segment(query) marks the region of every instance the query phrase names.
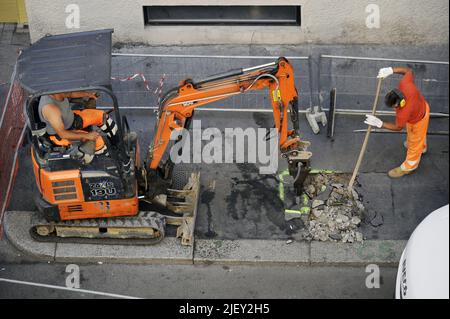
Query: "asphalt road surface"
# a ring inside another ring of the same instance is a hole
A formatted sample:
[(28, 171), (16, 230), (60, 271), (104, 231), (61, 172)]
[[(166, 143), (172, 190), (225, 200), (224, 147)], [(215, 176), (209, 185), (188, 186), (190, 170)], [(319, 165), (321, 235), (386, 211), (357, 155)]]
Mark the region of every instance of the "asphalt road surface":
[[(67, 264), (59, 263), (38, 262), (21, 254), (3, 240), (0, 244), (0, 298), (119, 298), (126, 297), (149, 298), (185, 298), (189, 299), (230, 298), (352, 298), (392, 298), (395, 286), (396, 269), (391, 267), (380, 267), (380, 288), (367, 289), (366, 284), (367, 273), (365, 267), (281, 266), (205, 265), (137, 265), (115, 264), (79, 264), (79, 290), (63, 290), (58, 287), (65, 288), (67, 279), (72, 286), (77, 280), (72, 278), (73, 272)], [(13, 280), (18, 282), (6, 282), (2, 279)], [(48, 287), (43, 285), (51, 285), (56, 287)]]
[[(31, 286), (30, 282), (65, 287), (67, 275), (65, 264), (0, 264), (0, 298), (115, 298), (110, 295), (94, 294), (100, 292), (140, 298), (226, 298), (364, 298), (392, 298), (395, 285), (395, 268), (381, 268), (382, 282), (379, 288), (367, 289), (365, 283), (367, 274), (364, 267), (312, 267), (272, 266), (268, 267), (254, 266), (188, 265), (121, 265), (117, 264), (87, 265), (80, 265), (80, 289), (88, 290), (93, 292), (66, 291), (49, 287)], [(27, 282), (21, 283), (1, 282), (3, 278)]]

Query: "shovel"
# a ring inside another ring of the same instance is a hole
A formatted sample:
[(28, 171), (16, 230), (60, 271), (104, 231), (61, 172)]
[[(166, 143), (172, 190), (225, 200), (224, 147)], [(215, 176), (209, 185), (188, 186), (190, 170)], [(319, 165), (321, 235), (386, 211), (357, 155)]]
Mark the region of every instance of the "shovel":
[[(352, 194), (353, 185), (355, 181), (357, 175), (365, 153), (372, 127), (369, 125), (366, 133), (360, 153), (350, 181), (347, 189), (350, 195), (351, 194)], [(383, 78), (379, 78), (378, 81), (375, 98), (372, 111), (372, 115), (376, 116), (375, 115), (381, 89), (383, 80)]]

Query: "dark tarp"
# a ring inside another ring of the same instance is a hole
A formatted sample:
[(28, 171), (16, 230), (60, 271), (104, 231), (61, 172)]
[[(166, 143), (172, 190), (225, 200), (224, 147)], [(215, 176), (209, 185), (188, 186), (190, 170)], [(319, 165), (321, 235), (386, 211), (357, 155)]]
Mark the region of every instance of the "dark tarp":
[(30, 94), (70, 91), (75, 91), (97, 86), (104, 86), (109, 87), (111, 83), (111, 45), (112, 29), (98, 30), (43, 37), (22, 52), (18, 59), (17, 69), (19, 82)]

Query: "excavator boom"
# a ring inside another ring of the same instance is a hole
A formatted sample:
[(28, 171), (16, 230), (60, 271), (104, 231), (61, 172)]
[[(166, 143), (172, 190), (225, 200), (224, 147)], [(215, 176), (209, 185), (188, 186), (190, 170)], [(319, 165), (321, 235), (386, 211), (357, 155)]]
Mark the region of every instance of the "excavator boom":
[[(289, 170), (295, 179), (297, 191), (301, 192), (301, 185), (309, 169), (309, 160), (311, 153), (305, 151), (310, 143), (301, 141), (299, 135), (298, 112), (298, 93), (295, 85), (293, 67), (286, 58), (280, 58), (275, 62), (244, 69), (233, 70), (228, 72), (212, 76), (196, 83), (189, 79), (182, 81), (178, 87), (169, 91), (161, 100), (157, 116), (158, 117), (153, 142), (149, 148), (148, 161), (148, 168), (152, 171), (165, 166), (161, 162), (166, 151), (173, 131), (187, 128), (188, 120), (193, 116), (195, 109), (201, 106), (254, 90), (268, 89), (270, 94), (275, 126), (279, 137), (279, 147), (283, 156), (288, 159)], [(288, 110), (290, 110), (290, 117), (293, 129), (288, 130)], [(300, 177), (300, 170), (304, 172)]]

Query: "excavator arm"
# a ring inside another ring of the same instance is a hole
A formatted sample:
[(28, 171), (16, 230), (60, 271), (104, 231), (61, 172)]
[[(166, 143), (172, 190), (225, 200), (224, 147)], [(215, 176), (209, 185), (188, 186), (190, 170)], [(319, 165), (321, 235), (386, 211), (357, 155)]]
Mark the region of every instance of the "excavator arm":
[[(306, 150), (310, 142), (301, 141), (299, 135), (298, 108), (298, 94), (295, 85), (293, 67), (286, 58), (280, 58), (275, 62), (244, 69), (239, 69), (216, 75), (194, 83), (191, 79), (182, 81), (178, 87), (169, 91), (161, 100), (158, 112), (154, 139), (149, 149), (147, 163), (149, 170), (155, 170), (162, 166), (161, 162), (169, 144), (172, 131), (187, 128), (196, 108), (212, 102), (218, 101), (254, 90), (269, 89), (275, 125), (278, 134), (280, 152), (288, 160), (290, 173), (294, 178), (294, 184), (300, 194), (304, 179), (309, 172), (309, 160), (312, 154)], [(292, 122), (292, 129), (289, 129), (288, 121), (289, 115)]]

